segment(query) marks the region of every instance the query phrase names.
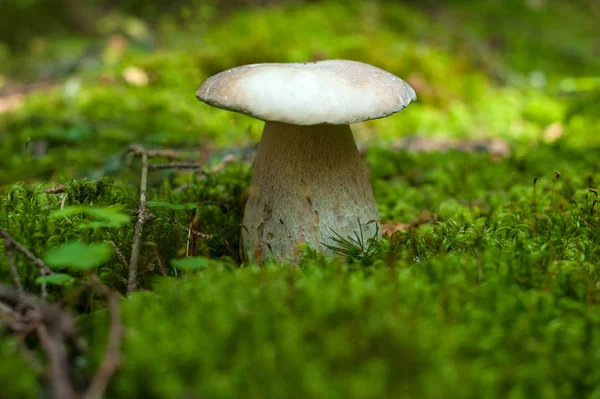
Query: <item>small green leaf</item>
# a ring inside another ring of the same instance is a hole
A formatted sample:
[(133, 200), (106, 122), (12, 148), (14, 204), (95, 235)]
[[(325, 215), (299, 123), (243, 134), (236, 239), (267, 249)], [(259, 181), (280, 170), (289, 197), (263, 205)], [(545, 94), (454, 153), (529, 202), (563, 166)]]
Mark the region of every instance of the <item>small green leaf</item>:
[(112, 249), (108, 244), (104, 243), (87, 245), (80, 242), (71, 242), (57, 248), (51, 249), (46, 255), (45, 259), (48, 264), (53, 267), (65, 267), (77, 270), (90, 269), (101, 265), (107, 262), (113, 255)]
[(185, 270), (193, 270), (205, 268), (209, 263), (209, 259), (202, 257), (185, 257), (187, 258), (173, 259), (172, 262), (173, 266), (178, 269)]
[(69, 283), (73, 281), (74, 280), (72, 276), (66, 274), (62, 274), (58, 273), (58, 274), (49, 275), (45, 276), (41, 276), (36, 279), (35, 282), (39, 284), (46, 283), (50, 284), (61, 285)]
[(103, 219), (115, 227), (117, 227), (129, 223), (130, 219), (128, 215), (121, 213), (120, 209), (113, 207), (109, 208), (89, 208), (87, 213), (91, 216), (99, 219)]
[(78, 214), (84, 214), (92, 218), (101, 220), (85, 226), (86, 227), (96, 228), (107, 227), (117, 227), (129, 223), (131, 217), (122, 213), (119, 207), (100, 208), (80, 206), (69, 206), (51, 213), (51, 218), (69, 217)]
[(78, 229), (82, 230), (87, 229), (98, 230), (102, 228), (105, 228), (114, 227), (114, 225), (110, 223), (98, 221), (90, 221), (92, 222), (82, 223), (77, 226)]
[(69, 217), (77, 214), (87, 212), (85, 211), (89, 208), (82, 206), (68, 206), (58, 210), (53, 211), (50, 215), (51, 218), (54, 218)]

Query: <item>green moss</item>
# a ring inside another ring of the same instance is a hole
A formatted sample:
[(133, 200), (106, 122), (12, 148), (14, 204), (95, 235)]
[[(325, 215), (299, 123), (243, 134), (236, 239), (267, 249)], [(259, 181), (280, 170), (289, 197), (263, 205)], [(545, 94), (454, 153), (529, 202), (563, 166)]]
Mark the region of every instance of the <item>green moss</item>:
[[(600, 378), (594, 367), (600, 347), (598, 308), (600, 273), (596, 266), (600, 258), (598, 213), (589, 214), (593, 194), (586, 187), (597, 179), (598, 159), (588, 152), (570, 153), (556, 147), (542, 146), (528, 156), (493, 161), (486, 155), (455, 153), (415, 154), (372, 149), (368, 156), (384, 220), (411, 221), (424, 210), (437, 216), (438, 222), (407, 229), (384, 239), (369, 268), (311, 254), (297, 267), (275, 265), (239, 267), (233, 259), (210, 261), (200, 272), (178, 271), (178, 279), (154, 279), (153, 292), (140, 292), (122, 303), (128, 332), (123, 349), (124, 365), (111, 385), (108, 396), (122, 397), (177, 398), (188, 396), (239, 397), (247, 393), (263, 397), (374, 397), (405, 395), (412, 397), (540, 397), (586, 397), (594, 394)], [(248, 169), (232, 167), (208, 179), (180, 178), (192, 185), (176, 193), (168, 182), (150, 192), (150, 199), (179, 205), (241, 196)], [(150, 208), (159, 216), (148, 227), (146, 239), (156, 241), (167, 264), (185, 249), (185, 232), (172, 226), (171, 217), (181, 211), (163, 206)], [(83, 204), (123, 203), (131, 210), (137, 196), (107, 181), (71, 183), (66, 190)], [(223, 252), (224, 227), (237, 230), (237, 215), (232, 209), (201, 207), (203, 226), (218, 238), (199, 249), (217, 260)], [(28, 198), (36, 210), (59, 207), (57, 198), (18, 186), (8, 197)], [(82, 320), (83, 332), (93, 342), (103, 342), (106, 324), (101, 313)], [(129, 248), (131, 225), (103, 233), (123, 248)], [(78, 234), (76, 216), (62, 227), (69, 238)], [(105, 282), (120, 271), (117, 261), (106, 266)], [(149, 249), (141, 260), (147, 271), (155, 261)], [(97, 345), (87, 359), (96, 365), (102, 346)], [(149, 287), (156, 270), (142, 275), (142, 286)], [(535, 209), (531, 204), (533, 197), (533, 176), (539, 176)], [(52, 232), (65, 221), (44, 218)], [(562, 167), (561, 177), (553, 183), (551, 166)]]
[[(49, 250), (69, 241), (81, 241), (90, 243), (100, 240), (115, 242), (128, 260), (133, 237), (134, 219), (118, 227), (94, 227), (94, 217), (84, 213), (79, 213), (65, 217), (54, 215), (60, 208), (64, 194), (45, 194), (40, 187), (29, 187), (19, 184), (12, 187), (6, 196), (0, 197), (0, 226), (40, 258)], [(248, 184), (248, 167), (243, 165), (230, 165), (216, 175), (202, 176), (187, 175), (179, 177), (178, 182), (166, 180), (158, 187), (148, 191), (149, 201), (160, 201), (175, 204), (189, 204), (196, 208), (196, 216), (199, 221), (197, 230), (212, 237), (207, 240), (200, 240), (197, 250), (207, 256), (238, 258), (241, 203), (242, 192)], [(188, 239), (187, 229), (193, 217), (190, 211), (172, 209), (167, 207), (151, 207), (150, 211), (155, 218), (145, 225), (145, 245), (142, 251), (141, 287), (150, 287), (152, 276), (161, 274), (160, 263), (186, 254)], [(73, 181), (66, 185), (66, 206), (98, 207), (121, 207), (124, 214), (132, 216), (136, 213), (139, 198), (136, 187), (116, 183), (109, 179), (94, 181)], [(115, 256), (112, 261), (97, 270), (101, 277), (111, 286), (124, 291), (127, 272)], [(21, 257), (16, 259), (25, 288), (33, 293), (39, 289), (34, 280), (40, 275), (37, 267)], [(0, 281), (11, 281), (6, 258), (2, 257), (0, 261)], [(55, 287), (57, 296), (62, 292), (61, 287)], [(166, 273), (175, 274), (174, 269), (168, 269)]]
[[(283, 266), (253, 267), (233, 271), (226, 264), (212, 263), (209, 269), (184, 281), (163, 281), (154, 293), (139, 293), (124, 304), (129, 333), (124, 347), (126, 361), (112, 386), (112, 396), (142, 396), (150, 398), (178, 398), (187, 396), (238, 397), (245, 395), (265, 397), (348, 397), (355, 398), (395, 396), (471, 398), (478, 397), (586, 397), (599, 385), (600, 374), (593, 372), (600, 344), (598, 306), (589, 301), (598, 300), (598, 291), (585, 285), (588, 273), (578, 268), (558, 267), (554, 275), (519, 272), (503, 262), (514, 261), (520, 252), (499, 251), (484, 255), (483, 281), (479, 283), (476, 257), (454, 254), (436, 255), (418, 263), (400, 261), (373, 269), (370, 273), (352, 272), (335, 262), (308, 259), (298, 270)], [(494, 256), (497, 269), (489, 262)], [(522, 272), (531, 262), (524, 262)]]
[[(451, 6), (446, 24), (440, 25), (422, 10), (397, 4), (327, 2), (299, 7), (271, 7), (241, 12), (207, 29), (204, 23), (200, 31), (172, 33), (173, 46), (152, 52), (133, 41), (130, 48), (112, 62), (107, 61), (54, 88), (29, 97), (23, 107), (0, 117), (1, 136), (0, 157), (0, 184), (45, 179), (62, 181), (74, 178), (119, 174), (119, 165), (107, 161), (120, 153), (133, 141), (154, 145), (192, 148), (196, 144), (225, 146), (243, 144), (258, 140), (262, 124), (250, 118), (198, 104), (193, 95), (199, 83), (210, 75), (236, 65), (259, 62), (305, 61), (316, 58), (350, 58), (374, 64), (409, 80), (417, 89), (420, 100), (400, 115), (358, 125), (356, 131), (359, 138), (375, 136), (385, 141), (407, 134), (460, 137), (501, 137), (520, 144), (539, 139), (550, 124), (560, 122), (564, 125), (563, 141), (568, 144), (598, 145), (595, 112), (584, 112), (594, 100), (555, 96), (567, 77), (557, 61), (544, 71), (552, 78), (546, 87), (528, 83), (527, 74), (542, 66), (533, 64), (528, 68), (509, 58), (506, 62), (521, 66), (499, 86), (492, 75), (481, 68), (481, 51), (486, 35), (499, 35), (494, 24), (482, 25), (489, 13), (504, 13), (509, 11), (475, 7), (471, 9), (481, 13), (481, 18), (469, 18), (469, 25), (462, 28), (458, 22), (464, 13), (463, 6)], [(513, 36), (512, 30), (502, 31), (513, 51), (507, 53), (530, 61), (531, 42), (539, 50), (538, 41), (526, 42)], [(122, 73), (128, 66), (136, 66), (149, 74), (149, 85), (136, 88), (125, 81)], [(578, 64), (567, 63), (575, 77), (584, 74), (597, 60), (578, 50)], [(588, 21), (585, 17), (580, 26), (575, 27), (568, 42), (589, 46), (583, 38)], [(501, 61), (504, 53), (491, 49), (489, 68), (508, 69)], [(543, 56), (553, 60), (553, 45), (565, 51), (563, 40), (545, 43)], [(540, 14), (526, 12), (533, 28), (538, 28)], [(555, 23), (554, 7), (542, 14)], [(569, 87), (589, 86), (572, 79)], [(189, 42), (190, 34), (197, 34), (198, 40)]]

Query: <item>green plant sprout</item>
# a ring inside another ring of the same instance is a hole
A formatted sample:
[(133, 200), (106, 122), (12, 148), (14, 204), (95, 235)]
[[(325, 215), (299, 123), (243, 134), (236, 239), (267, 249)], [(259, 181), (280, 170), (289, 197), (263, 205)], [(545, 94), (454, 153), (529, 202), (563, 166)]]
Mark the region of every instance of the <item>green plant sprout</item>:
[[(373, 264), (375, 256), (381, 248), (381, 240), (379, 237), (379, 223), (376, 221), (370, 221), (362, 224), (358, 219), (358, 232), (354, 230), (354, 237), (344, 237), (332, 230), (334, 235), (329, 238), (337, 245), (322, 243), (326, 248), (330, 250), (335, 254), (344, 257), (347, 263), (357, 262), (366, 267)], [(363, 230), (363, 226), (372, 223), (376, 223), (376, 228), (372, 237), (365, 239)]]

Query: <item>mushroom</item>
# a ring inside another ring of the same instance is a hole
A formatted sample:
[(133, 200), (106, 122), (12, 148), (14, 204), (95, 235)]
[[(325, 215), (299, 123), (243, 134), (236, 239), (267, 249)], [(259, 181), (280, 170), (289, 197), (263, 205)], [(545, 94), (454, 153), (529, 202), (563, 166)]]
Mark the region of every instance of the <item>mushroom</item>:
[(405, 81), (379, 68), (360, 62), (344, 60), (329, 60), (311, 63), (271, 63), (247, 65), (227, 70), (210, 78), (201, 85), (196, 94), (199, 100), (215, 107), (248, 115), (266, 121), (255, 162), (253, 175), (243, 218), (242, 241), (245, 256), (250, 256), (261, 262), (270, 255), (280, 260), (293, 260), (297, 244), (305, 243), (324, 252), (329, 253), (327, 245), (335, 245), (332, 236), (352, 237), (361, 231), (366, 239), (380, 234), (375, 223), (368, 223), (379, 219), (374, 195), (349, 125), (371, 119), (382, 118), (399, 111), (416, 99), (415, 92)]

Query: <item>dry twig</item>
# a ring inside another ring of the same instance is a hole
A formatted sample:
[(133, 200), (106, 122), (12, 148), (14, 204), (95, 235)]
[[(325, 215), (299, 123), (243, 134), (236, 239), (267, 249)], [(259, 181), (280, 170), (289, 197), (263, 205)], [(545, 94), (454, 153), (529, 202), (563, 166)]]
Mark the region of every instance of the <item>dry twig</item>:
[(144, 154), (149, 158), (159, 157), (163, 157), (171, 159), (182, 159), (189, 158), (191, 154), (180, 152), (175, 150), (167, 149), (159, 149), (155, 150), (147, 149), (141, 145), (137, 144), (133, 144), (129, 146), (127, 153), (132, 153), (137, 156), (143, 156)]
[[(8, 286), (0, 284), (0, 313), (5, 324), (16, 333), (24, 337), (35, 331), (44, 352), (48, 360), (48, 375), (55, 399), (74, 398), (74, 389), (69, 376), (70, 366), (65, 346), (66, 342), (70, 343), (77, 353), (81, 351), (81, 344), (75, 332), (75, 320), (70, 314), (62, 310), (58, 306), (44, 302), (44, 301), (29, 295), (22, 295), (16, 290)], [(12, 323), (5, 323), (10, 316), (14, 319)]]
[[(71, 378), (71, 365), (69, 353), (74, 351), (66, 349), (68, 343), (76, 352), (81, 352), (81, 344), (76, 334), (75, 325), (75, 319), (69, 313), (55, 305), (29, 295), (21, 294), (16, 290), (0, 283), (0, 321), (15, 333), (24, 337), (35, 331), (43, 351), (47, 359), (47, 377), (52, 388), (54, 399), (72, 399), (76, 398), (91, 399), (97, 399), (102, 396), (108, 384), (118, 367), (121, 358), (120, 349), (123, 332), (118, 299), (118, 295), (110, 291), (96, 276), (91, 275), (92, 284), (107, 298), (110, 324), (107, 346), (103, 359), (86, 392), (82, 394), (78, 393)], [(32, 364), (37, 365), (37, 359), (31, 357)]]
[(159, 267), (163, 276), (167, 276), (167, 273), (166, 268), (164, 262), (163, 262), (159, 252), (157, 243), (153, 242), (146, 242), (145, 245), (152, 247), (153, 251)]
[(210, 240), (212, 237), (209, 235), (208, 234), (197, 231), (194, 230), (185, 226), (179, 222), (178, 223), (180, 227), (180, 228), (187, 232), (189, 234), (193, 234), (205, 240)]
[(200, 170), (204, 174), (208, 174), (203, 169), (202, 171), (203, 165), (197, 163), (191, 162), (172, 162), (170, 163), (164, 163), (150, 164), (149, 167), (150, 170), (174, 169), (189, 169)]
[(127, 269), (129, 268), (129, 265), (126, 260), (123, 254), (112, 240), (107, 241), (107, 242), (113, 249), (119, 261), (124, 268)]
[[(43, 275), (45, 270), (52, 273), (47, 266), (7, 233), (0, 229), (0, 236), (4, 238), (7, 256), (16, 289), (0, 283), (0, 321), (22, 338), (35, 331), (43, 351), (47, 359), (47, 374), (55, 399), (97, 399), (101, 397), (120, 362), (120, 345), (123, 334), (123, 327), (121, 322), (118, 295), (112, 292), (93, 274), (89, 276), (93, 285), (107, 299), (110, 318), (110, 327), (107, 346), (104, 357), (86, 392), (79, 395), (71, 378), (71, 358), (69, 354), (83, 353), (83, 346), (76, 333), (76, 324), (73, 316), (58, 306), (24, 293), (14, 261), (13, 249), (17, 250), (39, 266)], [(34, 366), (38, 366), (37, 361), (32, 355), (25, 358)]]
[(135, 226), (131, 257), (129, 264), (129, 271), (127, 289), (128, 293), (131, 293), (135, 290), (137, 282), (137, 273), (140, 250), (142, 241), (143, 229), (145, 222), (151, 219), (152, 217), (147, 207), (147, 198), (146, 194), (147, 188), (148, 160), (148, 152), (143, 147), (139, 146), (138, 151), (142, 158), (142, 167), (140, 187), (140, 201), (137, 212), (137, 221)]
[(48, 328), (45, 324), (41, 324), (36, 329), (39, 341), (48, 358), (49, 364), (49, 377), (55, 399), (68, 399), (75, 398), (75, 391), (69, 376), (69, 364), (66, 352), (60, 331), (53, 328)]
[(121, 321), (120, 310), (117, 295), (108, 291), (108, 289), (104, 288), (108, 303), (108, 307), (110, 315), (110, 328), (107, 345), (103, 359), (87, 391), (84, 395), (82, 399), (96, 399), (101, 398), (112, 377), (119, 366), (121, 357), (120, 350), (121, 341), (124, 334), (124, 330)]
[[(144, 224), (153, 217), (147, 207), (147, 178), (149, 170), (174, 169), (198, 169), (204, 176), (210, 173), (202, 169), (204, 165), (194, 162), (175, 162), (150, 164), (149, 159), (155, 157), (165, 157), (171, 159), (182, 159), (186, 158), (190, 155), (172, 150), (150, 150), (139, 144), (134, 144), (129, 146), (127, 154), (132, 154), (142, 158), (142, 167), (140, 183), (140, 200), (137, 212), (137, 220), (134, 231), (134, 237), (129, 265), (129, 272), (127, 286), (128, 293), (134, 292), (137, 282), (138, 265), (143, 233)], [(188, 243), (187, 248), (188, 254), (190, 249), (190, 241), (194, 243), (198, 237), (207, 240), (211, 238), (209, 235), (196, 231), (194, 227), (188, 228), (181, 226), (184, 229), (188, 231)], [(218, 172), (228, 164), (236, 160), (234, 154), (229, 154), (210, 172)], [(166, 271), (159, 257), (158, 258), (162, 273), (166, 275)], [(210, 205), (217, 205), (223, 207), (225, 205), (217, 203), (210, 203)], [(125, 264), (121, 259), (121, 263)], [(156, 254), (156, 248), (154, 250)]]
[(62, 193), (65, 192), (66, 188), (66, 186), (67, 185), (63, 184), (58, 185), (58, 186), (44, 190), (43, 193), (52, 194)]
[[(188, 253), (192, 256), (198, 256), (198, 235), (195, 234), (191, 235), (190, 233), (189, 238), (190, 238), (188, 246)], [(192, 211), (193, 217), (190, 223), (190, 232), (194, 232), (198, 230), (199, 224), (198, 211), (195, 209)]]
[[(4, 237), (5, 241), (10, 243), (11, 249), (13, 248), (24, 255), (28, 259), (32, 262), (39, 268), (41, 277), (42, 276), (50, 275), (54, 274), (45, 263), (34, 255), (13, 238), (12, 236), (0, 228), (0, 237)], [(42, 297), (45, 298), (47, 295), (47, 287), (46, 283), (42, 283), (41, 286)]]
[(15, 262), (13, 251), (12, 252), (13, 244), (9, 240), (5, 240), (5, 245), (6, 255), (8, 259), (9, 266), (14, 283), (17, 289), (18, 294), (22, 297), (24, 292), (23, 289), (18, 272)]

